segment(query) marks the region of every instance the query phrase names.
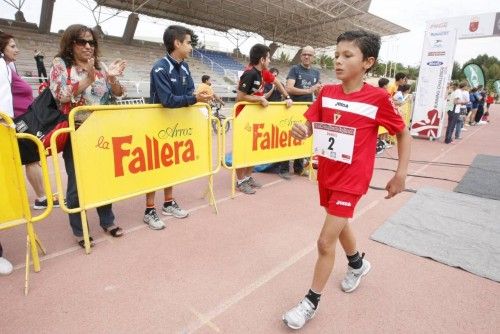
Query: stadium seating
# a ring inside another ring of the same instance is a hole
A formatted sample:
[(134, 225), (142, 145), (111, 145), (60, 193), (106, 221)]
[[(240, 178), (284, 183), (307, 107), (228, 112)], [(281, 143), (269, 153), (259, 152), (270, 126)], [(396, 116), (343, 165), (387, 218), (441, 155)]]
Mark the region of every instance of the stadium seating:
[[(124, 45), (119, 37), (105, 36), (100, 40), (101, 50), (101, 61), (107, 64), (117, 58), (127, 59), (127, 69), (121, 81), (126, 87), (128, 98), (149, 97), (149, 73), (154, 62), (165, 55), (165, 50), (162, 43), (134, 40), (132, 45)], [(214, 90), (219, 96), (229, 99), (234, 99), (236, 86), (238, 79), (238, 72), (243, 70), (247, 61), (233, 58), (229, 53), (203, 49), (196, 49), (188, 61), (195, 85), (200, 84), (202, 75), (210, 75)], [(17, 71), (31, 84), (36, 96), (38, 84), (36, 65), (33, 54), (35, 49), (42, 50), (45, 54), (44, 60), (47, 71), (49, 71), (53, 57), (57, 53), (59, 48), (60, 34), (55, 33), (45, 34), (39, 34), (35, 26), (30, 24), (20, 25), (10, 25), (0, 20), (0, 29), (14, 35), (21, 52), (16, 62)], [(291, 65), (272, 60), (271, 66), (277, 67), (280, 71), (279, 80), (284, 83)], [(321, 70), (322, 82), (331, 82), (335, 81), (333, 70)]]

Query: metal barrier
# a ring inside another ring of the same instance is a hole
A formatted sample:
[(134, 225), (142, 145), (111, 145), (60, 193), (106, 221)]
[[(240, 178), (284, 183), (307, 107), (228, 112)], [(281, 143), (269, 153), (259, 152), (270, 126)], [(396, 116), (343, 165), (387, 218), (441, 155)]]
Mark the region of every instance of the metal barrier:
[[(310, 104), (297, 102), (287, 109), (284, 102), (272, 102), (265, 108), (256, 103), (240, 102), (233, 107), (233, 116), (223, 121), (222, 128), (228, 120), (233, 122), (232, 166), (228, 166), (223, 159), (223, 166), (232, 170), (232, 195), (235, 196), (236, 169), (263, 164), (308, 157), (312, 156), (312, 138), (301, 141), (291, 137), (291, 128), (294, 123), (301, 123), (305, 122), (304, 114)], [(222, 136), (222, 148), (220, 154), (225, 158), (226, 136), (225, 132)], [(236, 110), (243, 109), (236, 117)], [(313, 164), (309, 164), (310, 172)]]
[[(86, 252), (90, 253), (89, 236), (85, 210), (118, 201), (203, 177), (209, 176), (208, 189), (209, 201), (217, 213), (213, 185), (213, 176), (220, 168), (220, 158), (214, 169), (212, 162), (211, 109), (207, 104), (197, 104), (184, 108), (168, 109), (158, 105), (124, 105), (82, 106), (73, 109), (69, 115), (69, 128), (57, 130), (51, 138), (51, 147), (54, 148), (57, 136), (63, 133), (70, 133), (80, 208), (69, 209), (60, 199), (61, 208), (68, 213), (81, 213)], [(58, 160), (58, 155), (53, 155), (58, 193), (63, 193)], [(76, 131), (75, 120), (81, 114), (89, 116)]]
[[(397, 108), (408, 128), (410, 125), (413, 112), (414, 103), (413, 99), (409, 98), (408, 98), (405, 103), (400, 106)], [(395, 136), (387, 135), (388, 140), (394, 145), (397, 141)], [(378, 135), (379, 134), (386, 134), (389, 132), (383, 127), (379, 127)]]
[[(16, 133), (13, 121), (7, 115), (0, 112), (0, 184), (2, 184), (2, 190), (0, 193), (0, 230), (6, 229), (22, 225), (26, 225), (27, 232), (25, 280), (25, 294), (27, 294), (29, 287), (30, 253), (33, 260), (34, 272), (40, 271), (40, 262), (38, 254), (38, 247), (44, 254), (46, 253), (35, 231), (33, 223), (41, 220), (47, 217), (51, 211), (53, 206), (52, 193), (50, 186), (45, 151), (40, 140), (33, 135), (27, 134)], [(31, 213), (21, 161), (17, 138), (32, 140), (36, 145), (40, 155), (40, 161), (42, 169), (43, 183), (47, 198), (47, 207), (40, 215), (32, 216)]]

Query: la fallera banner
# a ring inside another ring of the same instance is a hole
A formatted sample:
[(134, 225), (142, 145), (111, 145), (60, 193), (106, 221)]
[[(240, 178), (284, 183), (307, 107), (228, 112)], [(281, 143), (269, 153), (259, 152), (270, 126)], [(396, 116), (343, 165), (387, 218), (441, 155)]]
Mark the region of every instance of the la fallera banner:
[(154, 105), (146, 105), (145, 107), (125, 108), (121, 110), (99, 107), (72, 135), (72, 140), (78, 184), (85, 208), (93, 207), (101, 203), (114, 201), (147, 191), (181, 183), (210, 174), (212, 169), (211, 158), (211, 134), (209, 126), (208, 112), (205, 106), (199, 105), (176, 109), (169, 109)]
[(294, 123), (301, 123), (305, 122), (304, 114), (308, 107), (308, 103), (294, 103), (291, 108), (286, 108), (285, 103), (271, 103), (265, 108), (258, 104), (246, 104), (241, 112), (234, 118), (233, 151), (233, 166), (237, 168), (287, 160), (298, 158), (311, 156), (312, 152), (312, 142), (311, 137), (303, 141), (295, 139), (291, 136), (291, 129)]

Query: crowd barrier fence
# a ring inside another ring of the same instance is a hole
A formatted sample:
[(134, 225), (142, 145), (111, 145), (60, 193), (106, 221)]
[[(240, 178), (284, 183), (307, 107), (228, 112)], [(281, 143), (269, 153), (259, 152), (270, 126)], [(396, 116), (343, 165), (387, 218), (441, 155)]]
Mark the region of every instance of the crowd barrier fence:
[[(26, 225), (27, 237), (26, 245), (25, 294), (28, 294), (29, 284), (30, 258), (30, 252), (33, 262), (34, 272), (40, 272), (40, 262), (38, 252), (38, 248), (44, 254), (46, 253), (42, 244), (36, 233), (33, 223), (43, 220), (49, 215), (53, 207), (53, 198), (49, 180), (49, 176), (45, 152), (42, 142), (36, 137), (30, 134), (16, 133), (14, 123), (10, 117), (0, 112), (0, 183), (2, 186), (0, 193), (0, 230), (11, 228), (21, 225)], [(36, 145), (40, 156), (40, 162), (42, 170), (43, 184), (47, 199), (47, 208), (37, 216), (32, 216), (26, 186), (19, 150), (18, 139), (24, 139), (33, 141)]]
[[(213, 188), (213, 176), (220, 168), (220, 158), (214, 167), (212, 156), (211, 113), (210, 105), (204, 104), (196, 104), (188, 107), (172, 109), (150, 104), (118, 105), (84, 106), (74, 108), (69, 115), (69, 127), (57, 130), (51, 138), (51, 146), (54, 150), (56, 138), (63, 133), (69, 133), (74, 162), (79, 201), (79, 207), (70, 209), (60, 200), (60, 206), (66, 213), (81, 213), (86, 253), (90, 253), (89, 233), (85, 210), (90, 209), (200, 178), (208, 176), (209, 180), (207, 190), (210, 204), (217, 210)], [(58, 193), (63, 193), (57, 154), (53, 156)]]
[[(263, 164), (280, 162), (299, 158), (312, 157), (312, 138), (302, 141), (295, 139), (291, 136), (291, 129), (294, 123), (301, 123), (305, 122), (304, 114), (308, 107), (308, 103), (296, 102), (288, 109), (284, 102), (271, 102), (266, 108), (257, 103), (239, 102), (233, 108), (233, 114), (223, 122), (222, 127), (226, 127), (224, 122), (233, 121), (232, 144), (232, 163), (229, 167), (223, 158), (223, 165), (232, 171), (232, 196), (235, 196), (236, 169)], [(225, 158), (226, 152), (227, 133), (222, 134), (221, 156)], [(240, 113), (236, 117), (236, 111), (243, 107)]]

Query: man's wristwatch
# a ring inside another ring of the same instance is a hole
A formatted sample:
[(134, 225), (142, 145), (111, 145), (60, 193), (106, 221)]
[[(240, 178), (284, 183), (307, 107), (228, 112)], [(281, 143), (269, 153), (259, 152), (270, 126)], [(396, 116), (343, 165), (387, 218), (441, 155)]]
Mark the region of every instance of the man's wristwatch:
[(291, 98), (288, 94), (285, 99), (287, 99), (285, 100), (291, 99)]

